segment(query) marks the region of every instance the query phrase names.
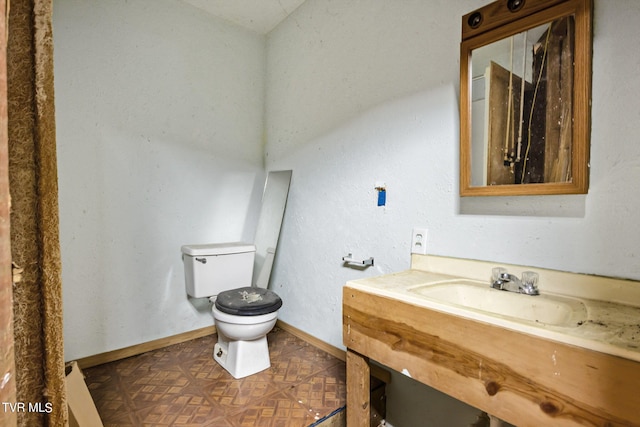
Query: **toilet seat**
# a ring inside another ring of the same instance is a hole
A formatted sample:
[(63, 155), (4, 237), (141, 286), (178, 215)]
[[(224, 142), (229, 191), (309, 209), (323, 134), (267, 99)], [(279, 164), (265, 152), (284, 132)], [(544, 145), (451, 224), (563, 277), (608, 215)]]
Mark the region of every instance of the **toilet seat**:
[(282, 302), (281, 298), (274, 292), (267, 289), (254, 287), (243, 287), (222, 292), (218, 294), (215, 302), (215, 306), (220, 312), (237, 316), (258, 316), (273, 313), (280, 309)]

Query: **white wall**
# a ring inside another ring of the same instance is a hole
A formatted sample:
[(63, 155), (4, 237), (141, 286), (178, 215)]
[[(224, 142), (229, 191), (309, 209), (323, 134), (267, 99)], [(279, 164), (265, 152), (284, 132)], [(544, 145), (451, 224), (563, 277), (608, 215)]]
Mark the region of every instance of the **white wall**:
[[(266, 158), (268, 169), (291, 168), (294, 172), (288, 207), (272, 283), (284, 300), (280, 318), (336, 346), (341, 346), (341, 288), (347, 280), (408, 269), (411, 228), (420, 225), (428, 226), (428, 253), (535, 266), (578, 272), (640, 279), (639, 255), (640, 228), (637, 223), (640, 199), (636, 186), (640, 179), (640, 146), (637, 142), (640, 104), (639, 58), (629, 54), (640, 42), (635, 22), (640, 21), (640, 3), (635, 0), (596, 1), (594, 24), (593, 109), (591, 187), (587, 196), (522, 197), (461, 199), (458, 195), (459, 116), (458, 112), (460, 16), (488, 2), (479, 0), (452, 1), (425, 0), (350, 1), (308, 0), (269, 35), (267, 45), (268, 65), (266, 123), (268, 140)], [(340, 258), (350, 252), (359, 257), (374, 256), (376, 267), (361, 272), (343, 266)], [(387, 208), (376, 207), (376, 183), (387, 183)], [(414, 421), (425, 420), (432, 397), (427, 397), (422, 415), (418, 408)], [(400, 413), (390, 395), (390, 421)], [(405, 419), (400, 425), (415, 425)]]
[(103, 1), (62, 0), (54, 2), (55, 72), (63, 277), (65, 354), (67, 360), (91, 355), (211, 325), (212, 321), (208, 305), (186, 298), (180, 245), (253, 239), (264, 179), (262, 130), (263, 123), (265, 56), (265, 38), (213, 18), (190, 6), (171, 0)]

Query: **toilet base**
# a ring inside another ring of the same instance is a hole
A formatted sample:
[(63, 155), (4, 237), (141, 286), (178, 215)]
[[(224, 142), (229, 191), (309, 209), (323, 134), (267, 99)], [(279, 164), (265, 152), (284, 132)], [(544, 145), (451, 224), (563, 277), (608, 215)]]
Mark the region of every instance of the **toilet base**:
[(244, 378), (269, 368), (271, 366), (270, 361), (267, 337), (265, 336), (251, 341), (230, 340), (225, 337), (218, 330), (218, 342), (214, 345), (213, 358), (236, 379)]

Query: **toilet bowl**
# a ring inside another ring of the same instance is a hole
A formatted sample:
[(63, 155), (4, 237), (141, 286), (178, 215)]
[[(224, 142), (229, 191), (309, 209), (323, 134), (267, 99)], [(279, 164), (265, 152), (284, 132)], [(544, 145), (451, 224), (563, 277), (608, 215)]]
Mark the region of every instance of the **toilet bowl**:
[(232, 315), (222, 312), (213, 305), (212, 310), (217, 332), (222, 333), (228, 338), (234, 340), (244, 340), (248, 341), (256, 339), (267, 334), (275, 326), (278, 314), (278, 310), (272, 313), (256, 316), (244, 316)]
[(266, 335), (274, 327), (282, 301), (274, 292), (263, 288), (253, 287), (246, 287), (222, 292), (216, 297), (212, 308), (212, 312), (218, 334), (218, 341), (214, 347), (213, 357), (222, 366), (235, 378), (242, 378), (264, 370), (270, 367), (270, 360)]
[(243, 378), (270, 368), (270, 361), (267, 337), (267, 333), (271, 331), (277, 320), (278, 312), (255, 316), (245, 316), (231, 315), (222, 312), (214, 306), (212, 310), (218, 336), (218, 342), (214, 345), (213, 358), (236, 379)]
[(255, 250), (255, 246), (239, 242), (235, 243), (203, 245), (186, 245), (182, 247), (187, 293), (195, 298), (208, 297), (212, 303), (212, 313), (219, 341), (214, 345), (213, 358), (235, 378), (239, 379), (257, 373), (270, 367), (270, 362), (267, 335), (275, 325), (282, 301), (278, 295), (266, 288), (273, 261), (275, 249), (269, 248), (255, 286), (250, 287)]

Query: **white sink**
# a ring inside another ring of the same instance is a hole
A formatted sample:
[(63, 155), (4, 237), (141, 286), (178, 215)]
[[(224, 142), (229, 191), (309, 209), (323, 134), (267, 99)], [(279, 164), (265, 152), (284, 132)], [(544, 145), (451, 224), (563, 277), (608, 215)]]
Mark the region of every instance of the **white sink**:
[(576, 327), (581, 325), (588, 319), (588, 313), (585, 304), (578, 299), (556, 295), (544, 294), (533, 296), (499, 290), (491, 288), (488, 283), (463, 279), (456, 279), (415, 286), (407, 288), (408, 291), (434, 301), (516, 320), (563, 327)]

